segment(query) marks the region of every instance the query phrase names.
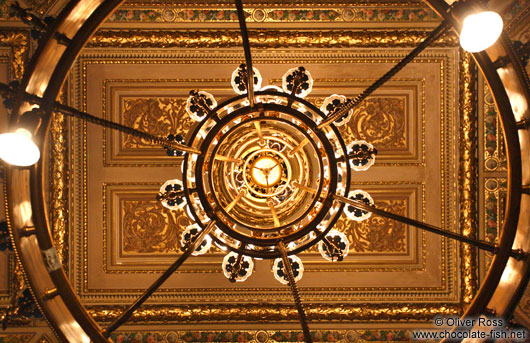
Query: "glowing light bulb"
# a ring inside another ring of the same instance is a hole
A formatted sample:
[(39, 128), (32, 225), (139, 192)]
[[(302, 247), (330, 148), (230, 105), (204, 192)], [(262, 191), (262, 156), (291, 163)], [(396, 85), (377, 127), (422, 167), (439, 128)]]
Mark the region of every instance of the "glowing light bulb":
[(10, 164), (18, 166), (29, 166), (35, 164), (40, 158), (40, 151), (37, 145), (33, 142), (31, 133), (25, 129), (19, 128), (14, 132), (2, 134), (0, 136), (0, 158)]
[(479, 52), (486, 49), (495, 43), (502, 32), (503, 26), (502, 18), (496, 12), (488, 11), (478, 13), (469, 15), (464, 19), (462, 31), (460, 35), (460, 43), (463, 49), (469, 52)]

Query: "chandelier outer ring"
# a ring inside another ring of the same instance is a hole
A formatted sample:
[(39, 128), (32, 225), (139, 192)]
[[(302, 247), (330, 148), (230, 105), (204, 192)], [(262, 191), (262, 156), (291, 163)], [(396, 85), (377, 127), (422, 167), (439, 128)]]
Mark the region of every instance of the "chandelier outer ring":
[[(89, 316), (72, 287), (63, 268), (51, 271), (43, 270), (44, 260), (39, 254), (41, 250), (54, 248), (46, 218), (43, 187), (43, 169), (41, 160), (34, 166), (27, 168), (8, 167), (6, 187), (8, 208), (7, 218), (16, 256), (21, 262), (25, 271), (26, 280), (39, 307), (60, 339), (68, 342), (67, 336), (78, 335), (77, 342), (88, 336), (95, 342), (112, 342), (102, 335), (100, 326)], [(502, 35), (500, 40), (485, 52), (473, 55), (481, 68), (491, 88), (499, 113), (507, 144), (509, 173), (508, 178), (508, 198), (507, 215), (499, 241), (500, 248), (481, 287), (464, 317), (483, 313), (490, 304), (493, 310), (502, 304), (496, 315), (506, 316), (510, 315), (526, 284), (530, 263), (527, 259), (519, 261), (507, 255), (517, 237), (517, 245), (528, 249), (528, 244), (522, 245), (521, 240), (528, 237), (524, 226), (517, 230), (522, 193), (521, 147), (513, 113), (505, 85), (496, 72), (492, 62), (493, 57), (507, 57), (516, 70), (508, 74), (509, 79), (526, 89), (525, 100), (529, 103), (528, 85), (520, 75), (519, 64), (512, 54), (506, 37)], [(46, 98), (49, 103), (40, 107), (47, 114), (35, 138), (41, 149), (45, 142), (54, 101), (75, 59), (97, 27), (123, 2), (113, 1), (73, 0), (64, 8), (47, 36), (41, 41), (25, 72), (20, 93), (15, 103), (14, 113), (18, 113), (27, 104), (23, 100), (23, 90)], [(23, 229), (24, 219), (14, 209), (24, 202), (31, 204), (30, 218), (38, 233), (28, 238), (18, 232)], [(425, 0), (439, 15), (446, 17), (455, 28), (460, 24), (448, 14), (449, 5), (442, 0)], [(52, 35), (60, 29), (76, 43), (70, 44), (63, 50), (56, 50), (57, 45)], [(499, 282), (504, 272), (521, 275), (513, 283), (513, 289), (501, 289)], [(46, 284), (55, 285), (61, 295), (48, 302), (43, 299)], [(525, 144), (525, 154), (528, 154), (529, 135), (526, 131), (520, 138)], [(18, 119), (13, 116), (9, 126), (15, 125)], [(57, 305), (62, 309), (62, 313), (57, 313)], [(527, 170), (524, 182), (528, 181)], [(54, 70), (46, 74), (45, 69)], [(498, 295), (507, 299), (501, 301)], [(68, 22), (77, 24), (68, 26)], [(502, 305), (508, 302), (509, 306)]]

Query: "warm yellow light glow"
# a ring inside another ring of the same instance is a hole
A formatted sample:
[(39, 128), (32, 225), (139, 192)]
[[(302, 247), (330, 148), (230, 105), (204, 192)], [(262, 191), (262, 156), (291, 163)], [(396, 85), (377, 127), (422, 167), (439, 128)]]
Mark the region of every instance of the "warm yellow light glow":
[(464, 19), (462, 31), (460, 35), (460, 43), (463, 49), (469, 52), (479, 52), (493, 45), (500, 35), (503, 28), (503, 21), (498, 13), (490, 11), (486, 11), (475, 14), (471, 14)]
[(10, 164), (18, 166), (29, 166), (37, 162), (40, 157), (40, 151), (37, 145), (33, 142), (31, 133), (25, 129), (19, 128), (13, 133), (0, 134), (0, 158)]
[(276, 185), (280, 181), (281, 175), (281, 168), (278, 162), (273, 158), (266, 156), (258, 159), (254, 164), (252, 168), (252, 177), (255, 183), (263, 187), (268, 187)]

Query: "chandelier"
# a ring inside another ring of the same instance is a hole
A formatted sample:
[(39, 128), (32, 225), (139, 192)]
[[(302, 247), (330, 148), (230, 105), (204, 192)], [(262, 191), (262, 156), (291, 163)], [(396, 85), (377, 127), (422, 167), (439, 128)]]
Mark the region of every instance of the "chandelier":
[[(402, 60), (355, 98), (351, 99), (335, 94), (328, 96), (319, 108), (304, 99), (312, 90), (313, 80), (309, 71), (302, 67), (287, 70), (282, 79), (282, 86), (262, 86), (262, 79), (258, 70), (252, 66), (252, 57), (241, 0), (236, 3), (246, 62), (235, 69), (230, 80), (236, 95), (219, 104), (214, 95), (200, 90), (192, 90), (186, 103), (186, 113), (198, 123), (187, 138), (176, 132), (162, 138), (94, 116), (54, 101), (51, 106), (55, 111), (141, 138), (163, 147), (169, 156), (184, 156), (181, 178), (168, 180), (161, 185), (157, 198), (163, 206), (170, 210), (184, 209), (193, 224), (186, 227), (180, 238), (182, 254), (146, 291), (101, 333), (105, 338), (126, 322), (132, 315), (189, 257), (207, 253), (213, 243), (226, 252), (221, 266), (223, 274), (232, 282), (243, 282), (251, 276), (255, 259), (273, 259), (272, 272), (277, 280), (291, 288), (306, 342), (312, 341), (307, 320), (296, 283), (303, 277), (303, 261), (296, 255), (315, 245), (324, 259), (338, 263), (346, 258), (349, 250), (348, 237), (333, 226), (343, 212), (350, 221), (364, 221), (372, 215), (382, 216), (474, 246), (496, 254), (499, 248), (492, 243), (469, 237), (377, 208), (368, 192), (350, 187), (354, 173), (365, 172), (375, 163), (378, 148), (363, 140), (345, 142), (338, 128), (348, 122), (357, 106), (410, 62), (452, 26), (447, 18)], [(31, 166), (40, 159), (40, 148), (34, 136), (48, 116), (41, 108), (51, 104), (44, 97), (12, 85), (0, 84), (0, 91), (5, 98), (18, 101), (21, 115), (13, 114), (13, 131), (0, 136), (0, 156), (5, 162), (20, 166)], [(470, 52), (482, 51), (495, 43), (502, 31), (502, 21), (496, 12), (475, 11), (464, 20), (460, 36), (462, 46)], [(469, 14), (468, 1), (454, 3), (447, 11), (453, 15)], [(526, 253), (511, 248), (506, 254), (516, 259), (525, 258)], [(20, 8), (29, 22), (37, 20)], [(51, 261), (57, 257), (47, 256)]]

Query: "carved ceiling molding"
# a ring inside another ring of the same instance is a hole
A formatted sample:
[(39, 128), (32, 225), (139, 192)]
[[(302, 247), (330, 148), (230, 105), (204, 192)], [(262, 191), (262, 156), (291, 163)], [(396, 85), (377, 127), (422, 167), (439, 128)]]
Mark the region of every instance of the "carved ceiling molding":
[[(249, 303), (247, 304), (211, 304), (166, 306), (162, 305), (147, 305), (137, 310), (131, 319), (131, 323), (152, 323), (201, 322), (205, 321), (209, 323), (232, 322), (262, 322), (265, 317), (267, 321), (296, 322), (300, 319), (295, 306), (282, 304)], [(358, 305), (310, 304), (304, 306), (309, 321), (328, 322), (351, 322), (359, 320), (387, 321), (427, 321), (438, 315), (455, 316), (461, 313), (460, 304), (439, 304), (435, 307), (428, 303), (418, 304), (401, 304), (397, 303), (385, 304), (363, 304)], [(121, 312), (124, 308), (113, 305), (88, 306), (88, 312), (97, 322), (109, 322)]]
[[(254, 30), (249, 38), (251, 46), (256, 49), (275, 48), (350, 48), (391, 47), (396, 48), (416, 46), (427, 37), (430, 31), (422, 30), (381, 30), (372, 31), (360, 30), (310, 31)], [(152, 49), (161, 48), (223, 48), (240, 47), (242, 43), (239, 31), (215, 30), (200, 30), (194, 31), (180, 30), (99, 30), (87, 44), (87, 48), (148, 48)], [(435, 47), (456, 47), (458, 43), (458, 38), (455, 33), (450, 32), (431, 45)]]
[[(471, 54), (462, 52), (460, 61), (459, 110), (460, 119), (459, 146), (460, 151), (459, 162), (459, 222), (462, 229), (462, 234), (471, 238), (478, 238), (479, 229), (478, 222), (478, 188), (478, 144), (477, 146), (478, 135), (477, 92), (476, 88), (477, 76), (477, 69)], [(461, 244), (460, 251), (462, 256), (461, 265), (463, 282), (462, 287), (462, 300), (464, 304), (470, 304), (476, 293), (478, 288), (477, 256), (476, 249), (466, 244)]]
[(10, 74), (10, 79), (18, 79), (22, 78), (24, 69), (24, 65), (28, 57), (29, 39), (29, 32), (25, 31), (17, 30), (0, 30), (0, 47), (7, 47), (11, 49)]

